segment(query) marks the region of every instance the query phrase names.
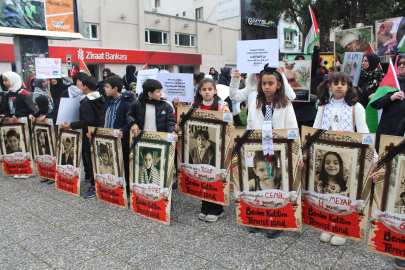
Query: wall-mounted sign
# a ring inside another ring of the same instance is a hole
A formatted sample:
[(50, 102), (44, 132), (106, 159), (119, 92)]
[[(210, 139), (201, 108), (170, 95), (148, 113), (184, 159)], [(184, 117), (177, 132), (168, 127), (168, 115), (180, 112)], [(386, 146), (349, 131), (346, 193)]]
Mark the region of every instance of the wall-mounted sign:
[(240, 1), (238, 0), (217, 0), (217, 20), (222, 20), (230, 18), (239, 16), (240, 14)]
[(248, 18), (244, 18), (244, 22), (246, 25), (257, 26), (264, 27), (268, 27), (275, 26), (275, 23), (271, 21), (262, 20), (260, 19)]

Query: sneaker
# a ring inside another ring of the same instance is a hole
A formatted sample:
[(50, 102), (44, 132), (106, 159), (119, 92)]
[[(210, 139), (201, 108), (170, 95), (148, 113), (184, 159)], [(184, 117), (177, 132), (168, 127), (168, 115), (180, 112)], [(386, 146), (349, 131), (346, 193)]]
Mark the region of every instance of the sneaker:
[(282, 231), (280, 230), (267, 230), (266, 235), (268, 238), (272, 238), (273, 239), (277, 238), (281, 235)]
[(20, 175), (19, 178), (22, 179), (26, 179), (30, 176), (24, 175)]
[(258, 233), (262, 230), (260, 228), (250, 227), (248, 227), (248, 231), (251, 233)]
[(320, 237), (320, 241), (328, 243), (331, 241), (332, 235), (327, 233), (322, 233)]
[(206, 215), (202, 213), (201, 212), (198, 216), (198, 219), (201, 220), (205, 220), (205, 219), (207, 215)]
[(41, 180), (40, 179), (40, 183), (44, 183), (48, 182), (48, 179), (44, 178)]
[(214, 222), (218, 220), (218, 218), (222, 217), (224, 214), (224, 212), (219, 215), (206, 215), (205, 220), (205, 221), (210, 222)]
[(19, 179), (21, 177), (18, 175), (14, 175), (14, 179)]
[(55, 184), (55, 181), (51, 180), (50, 179), (47, 183), (47, 185), (50, 185)]
[(398, 270), (405, 270), (405, 260), (403, 260), (395, 258), (394, 263), (394, 268)]
[(90, 186), (87, 192), (85, 193), (84, 198), (85, 199), (93, 198), (95, 195), (95, 186)]
[(331, 244), (337, 246), (339, 246), (345, 244), (347, 239), (345, 238), (344, 238), (337, 236), (333, 236), (330, 241)]

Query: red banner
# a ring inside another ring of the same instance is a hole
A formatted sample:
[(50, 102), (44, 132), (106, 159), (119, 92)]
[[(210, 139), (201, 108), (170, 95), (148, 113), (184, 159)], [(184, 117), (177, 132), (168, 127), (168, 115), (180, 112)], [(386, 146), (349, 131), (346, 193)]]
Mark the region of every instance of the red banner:
[(79, 186), (79, 179), (76, 175), (72, 178), (68, 178), (64, 177), (58, 172), (56, 172), (56, 188), (66, 192), (74, 194), (74, 195), (79, 196), (80, 187)]
[(381, 253), (402, 259), (405, 259), (405, 239), (404, 235), (393, 231), (388, 228), (381, 222), (371, 222), (370, 233), (374, 233), (375, 236), (370, 239), (368, 245), (367, 249), (373, 251)]
[(239, 210), (238, 219), (238, 224), (242, 225), (246, 225), (263, 228), (278, 228), (282, 229), (293, 228), (299, 228), (295, 215), (295, 212), (299, 209), (300, 205), (293, 205), (292, 203), (288, 203), (285, 207), (278, 209), (267, 209), (254, 207), (247, 204), (242, 200), (237, 201), (237, 209)]
[(220, 179), (215, 182), (209, 183), (201, 181), (188, 177), (184, 171), (180, 171), (179, 180), (179, 191), (186, 194), (208, 201), (212, 202), (229, 203), (225, 199), (225, 192), (226, 182)]
[(7, 163), (7, 162), (3, 160), (2, 163), (3, 163), (4, 175), (32, 175), (33, 173), (31, 168), (31, 164), (29, 160), (25, 160), (24, 162), (19, 164), (15, 164)]
[(331, 214), (325, 211), (319, 210), (311, 206), (307, 200), (303, 198), (302, 201), (302, 213), (303, 223), (308, 225), (321, 231), (338, 235), (349, 238), (365, 239), (365, 234), (362, 230), (360, 223), (364, 220), (366, 216), (355, 211), (350, 214), (346, 215)]
[(115, 205), (120, 206), (127, 208), (125, 200), (126, 194), (121, 187), (119, 187), (115, 189), (109, 189), (104, 187), (97, 181), (95, 181), (96, 185), (96, 189), (97, 197), (98, 199)]
[(55, 180), (56, 168), (56, 164), (52, 165), (54, 166), (49, 167), (41, 165), (37, 160), (36, 163), (38, 174), (41, 177), (46, 178), (51, 180)]
[(132, 205), (131, 206), (131, 210), (136, 213), (145, 217), (163, 222), (168, 222), (167, 213), (166, 208), (170, 201), (163, 198), (158, 201), (150, 201), (142, 198), (137, 195), (135, 191), (131, 191), (132, 196), (131, 201)]

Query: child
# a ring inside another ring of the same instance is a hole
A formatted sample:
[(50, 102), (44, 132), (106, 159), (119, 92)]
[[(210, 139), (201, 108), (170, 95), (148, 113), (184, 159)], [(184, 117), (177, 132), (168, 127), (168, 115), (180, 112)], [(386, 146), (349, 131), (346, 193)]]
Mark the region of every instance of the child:
[(108, 148), (104, 145), (100, 145), (100, 155), (102, 163), (101, 164), (99, 167), (100, 169), (100, 174), (114, 174), (113, 168), (110, 166), (109, 162), (110, 160)]
[[(255, 102), (251, 102), (249, 106), (248, 124), (247, 129), (279, 129), (298, 128), (298, 125), (292, 104), (285, 92), (285, 87), (282, 74), (276, 68), (270, 67), (266, 64), (264, 68), (259, 75), (259, 80), (257, 89), (258, 93)], [(276, 238), (280, 236), (281, 230), (267, 230), (267, 237), (272, 238)], [(253, 233), (260, 231), (256, 228), (252, 228), (248, 230)], [(298, 166), (299, 170), (303, 168), (303, 162), (301, 160)], [(266, 153), (266, 160), (268, 157)]]
[[(362, 105), (358, 101), (358, 97), (355, 89), (352, 84), (348, 74), (344, 72), (336, 72), (327, 80), (319, 85), (318, 90), (319, 107), (313, 128), (337, 131), (350, 132), (355, 132), (355, 127), (358, 133), (369, 133), (369, 130), (365, 121), (365, 111)], [(321, 233), (320, 240), (324, 242), (329, 242), (333, 245), (343, 245), (346, 241), (346, 239), (338, 236), (333, 236), (327, 233)], [(372, 172), (376, 172), (378, 157), (375, 152), (374, 157), (374, 164)], [(330, 99), (328, 83), (330, 85), (333, 96)]]
[(6, 134), (7, 141), (6, 146), (6, 152), (7, 154), (11, 154), (17, 152), (22, 152), (22, 150), (20, 146), (20, 136), (14, 129), (10, 129)]
[(62, 126), (64, 130), (73, 129), (82, 129), (82, 157), (87, 161), (83, 163), (86, 174), (89, 176), (90, 182), (90, 186), (87, 192), (85, 193), (84, 198), (85, 199), (91, 198), (95, 196), (95, 192), (93, 172), (91, 157), (90, 146), (90, 142), (86, 135), (88, 132), (88, 127), (91, 126), (96, 127), (101, 126), (102, 122), (103, 115), (103, 111), (105, 100), (96, 89), (96, 82), (95, 78), (91, 76), (87, 76), (82, 78), (82, 92), (85, 96), (85, 98), (81, 100), (80, 110), (79, 121), (70, 123), (65, 122)]
[(118, 136), (121, 140), (125, 175), (127, 195), (129, 196), (130, 192), (129, 185), (129, 141), (130, 127), (126, 120), (127, 114), (131, 107), (131, 103), (135, 100), (135, 96), (133, 92), (128, 91), (123, 94), (121, 94), (123, 87), (123, 79), (119, 76), (116, 75), (108, 77), (105, 81), (105, 93), (107, 97), (105, 102), (103, 118), (102, 124), (101, 126), (105, 128), (120, 129)]
[(158, 171), (154, 165), (153, 154), (151, 150), (147, 148), (144, 148), (142, 152), (143, 161), (143, 165), (141, 168), (140, 176), (139, 179), (139, 183), (142, 184), (155, 184), (159, 186), (161, 186), (160, 181), (160, 177)]
[[(175, 134), (175, 120), (172, 106), (165, 101), (161, 100), (161, 94), (162, 86), (159, 81), (152, 79), (147, 79), (143, 85), (143, 90), (138, 99), (131, 104), (127, 117), (127, 123), (131, 128), (132, 133), (137, 136), (140, 130), (148, 131), (167, 132)], [(177, 140), (177, 135), (175, 135), (175, 140)]]
[(273, 172), (272, 171), (273, 178), (270, 178), (265, 159), (263, 151), (256, 151), (253, 159), (253, 163), (254, 167), (253, 170), (256, 176), (256, 178), (249, 180), (249, 191), (259, 191), (269, 189), (280, 189), (281, 185), (281, 169), (277, 165), (278, 157), (275, 157), (272, 162), (272, 166)]
[(328, 74), (330, 78), (334, 73), (335, 73), (336, 69), (335, 67), (331, 67), (328, 69)]
[(132, 92), (136, 93), (137, 83), (135, 82), (131, 82), (130, 85), (130, 89), (128, 89), (128, 91), (132, 91)]
[(194, 133), (194, 137), (197, 141), (197, 146), (194, 148), (190, 150), (190, 158), (189, 160), (190, 164), (207, 164), (211, 165), (215, 167), (215, 147), (213, 146), (209, 140), (209, 134), (207, 130), (199, 129), (197, 129)]
[[(217, 90), (215, 84), (215, 82), (211, 79), (206, 78), (202, 80), (198, 86), (195, 97), (192, 107), (200, 109), (217, 111), (226, 112), (230, 112), (226, 102), (221, 101), (221, 100), (217, 94)], [(215, 203), (209, 202), (203, 200), (202, 203), (201, 212), (198, 216), (198, 219), (207, 221), (208, 222), (214, 222), (218, 220), (218, 218), (223, 216), (223, 206)]]

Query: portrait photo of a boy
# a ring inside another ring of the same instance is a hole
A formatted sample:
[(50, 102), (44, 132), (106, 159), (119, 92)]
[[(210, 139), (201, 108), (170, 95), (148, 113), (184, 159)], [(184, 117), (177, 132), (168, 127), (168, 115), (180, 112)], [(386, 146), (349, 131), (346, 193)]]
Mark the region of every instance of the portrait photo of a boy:
[(270, 189), (282, 189), (282, 172), (280, 158), (281, 151), (276, 151), (273, 159), (269, 165), (264, 156), (263, 151), (255, 151), (253, 158), (253, 168), (248, 168), (249, 182), (249, 191), (258, 191)]

